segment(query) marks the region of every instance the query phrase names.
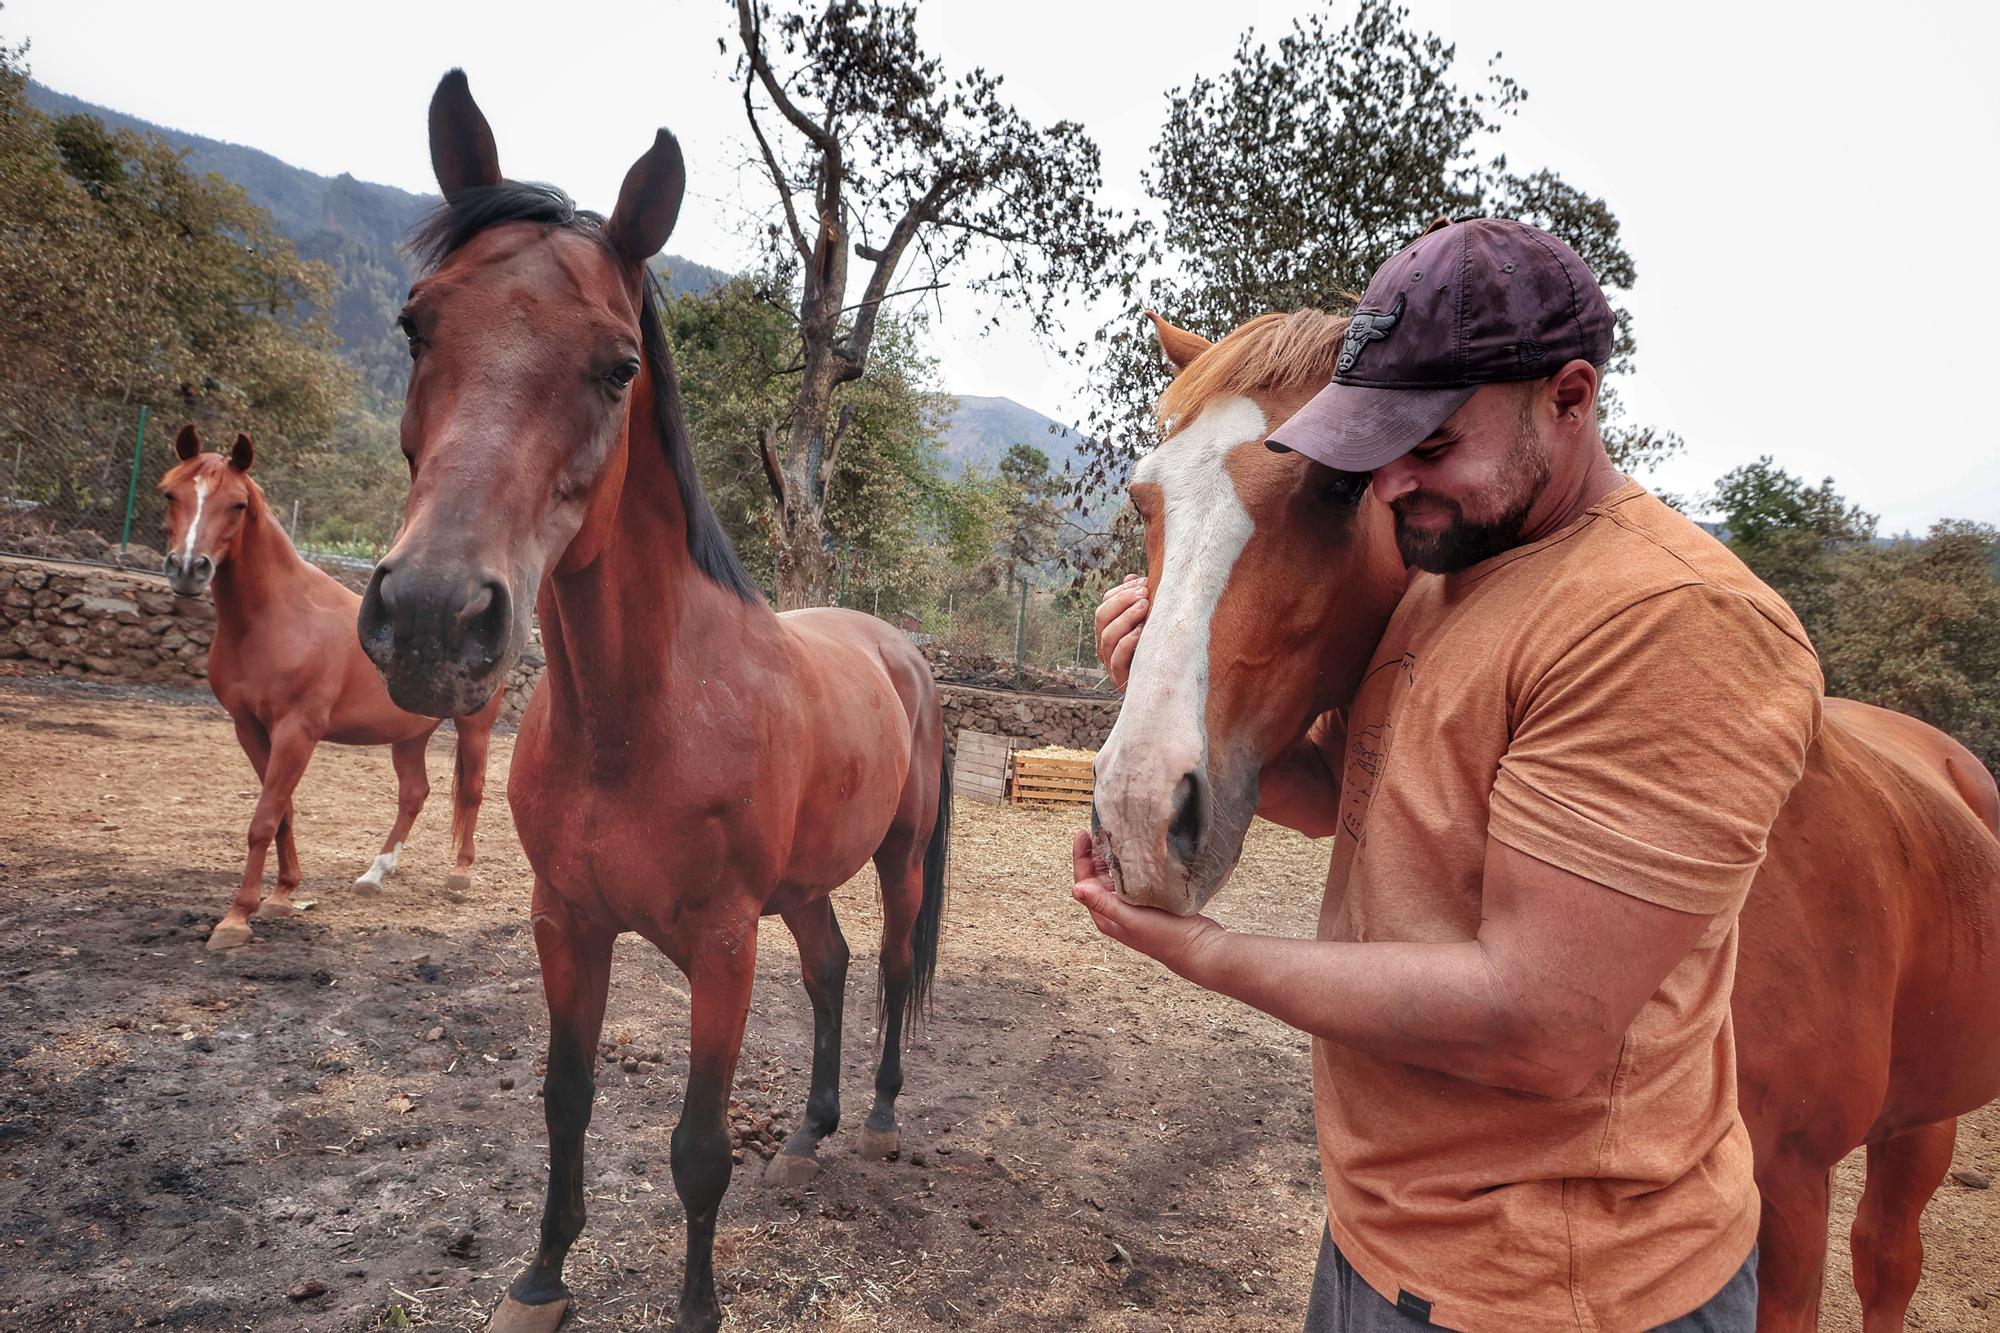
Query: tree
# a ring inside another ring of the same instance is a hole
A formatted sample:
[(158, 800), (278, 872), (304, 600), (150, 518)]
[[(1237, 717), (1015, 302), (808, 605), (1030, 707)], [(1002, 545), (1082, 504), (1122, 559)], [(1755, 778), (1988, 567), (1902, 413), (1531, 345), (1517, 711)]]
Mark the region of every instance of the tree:
[(1996, 578), (1996, 554), (2000, 552), (2000, 528), (1955, 519), (1934, 524), (1925, 541), (1884, 548), (1860, 545), (1835, 553), (1822, 623), (1813, 628), (1830, 694), (1859, 699), (1915, 716), (1956, 737), (1991, 769), (2000, 768), (2000, 578)]
[(1839, 495), (1830, 476), (1815, 488), (1780, 468), (1769, 455), (1733, 470), (1718, 481), (1714, 507), (1723, 516), (1730, 546), (1758, 576), (1785, 598), (1810, 631), (1827, 624), (1831, 611), (1831, 586), (1834, 576), (1833, 553), (1842, 546), (1866, 543), (1875, 535), (1876, 519)]
[(323, 438), (351, 400), (351, 381), (323, 324), (302, 312), (324, 304), (332, 278), (323, 265), (305, 264), (234, 184), (187, 171), (180, 154), (156, 138), (108, 130), (93, 117), (49, 118), (28, 106), (21, 50), (0, 51), (0, 256), (0, 435), (24, 447), (20, 493), (67, 514), (108, 512), (104, 496), (123, 497), (129, 472), (131, 422), (142, 402), (169, 418), (193, 417), (251, 432), (275, 463), (291, 441)]
[(1004, 571), (1006, 591), (1012, 595), (1017, 579), (1060, 553), (1064, 515), (1062, 502), (1067, 486), (1052, 473), (1048, 455), (1032, 445), (1016, 443), (1001, 460), (998, 471), (1008, 509), (999, 554)]
[[(796, 302), (797, 381), (786, 405), (762, 424), (755, 440), (776, 515), (778, 602), (787, 607), (823, 602), (831, 591), (838, 532), (827, 498), (853, 418), (844, 391), (867, 371), (886, 303), (899, 296), (958, 285), (1011, 305), (1045, 341), (1057, 339), (1056, 311), (1064, 293), (1097, 291), (1130, 235), (1116, 214), (1091, 202), (1102, 177), (1097, 147), (1072, 121), (1036, 128), (1000, 98), (1001, 79), (982, 70), (950, 78), (917, 41), (914, 6), (839, 0), (808, 12), (775, 13), (766, 0), (735, 0), (744, 114), (776, 194), (777, 218), (765, 232), (771, 259)], [(850, 257), (866, 265), (857, 300), (850, 295)]]
[[(935, 387), (935, 365), (922, 351), (915, 321), (891, 315), (879, 322), (867, 371), (843, 390), (846, 436), (823, 495), (829, 530), (840, 534), (839, 560), (871, 589), (895, 589), (914, 594), (962, 566), (986, 557), (993, 527), (992, 502), (978, 478), (955, 482), (944, 475), (939, 445), (949, 402)], [(711, 502), (754, 577), (771, 587), (779, 569), (781, 530), (759, 459), (758, 434), (791, 406), (796, 390), (796, 338), (788, 301), (769, 278), (738, 277), (702, 293), (672, 298), (662, 312), (678, 366), (699, 467)]]
[[(1388, 0), (1363, 0), (1351, 20), (1338, 28), (1324, 12), (1298, 20), (1273, 46), (1246, 32), (1230, 70), (1173, 91), (1145, 185), (1164, 213), (1158, 246), (1149, 258), (1166, 271), (1149, 285), (1147, 304), (1197, 332), (1216, 339), (1257, 314), (1306, 307), (1342, 309), (1364, 289), (1375, 268), (1441, 216), (1502, 215), (1535, 222), (1565, 238), (1591, 266), (1616, 308), (1637, 277), (1610, 207), (1548, 171), (1515, 174), (1490, 141), (1527, 93), (1491, 59), (1482, 78), (1462, 75), (1455, 47), (1409, 26), (1408, 10)], [(1104, 332), (1088, 434), (1095, 447), (1078, 489), (1118, 487), (1152, 433), (1151, 409), (1167, 378), (1151, 332), (1134, 309)], [(1601, 399), (1607, 446), (1627, 470), (1649, 466), (1680, 446), (1672, 435), (1624, 426), (1610, 381)], [(1629, 370), (1634, 349), (1629, 316), (1621, 309), (1612, 372)]]

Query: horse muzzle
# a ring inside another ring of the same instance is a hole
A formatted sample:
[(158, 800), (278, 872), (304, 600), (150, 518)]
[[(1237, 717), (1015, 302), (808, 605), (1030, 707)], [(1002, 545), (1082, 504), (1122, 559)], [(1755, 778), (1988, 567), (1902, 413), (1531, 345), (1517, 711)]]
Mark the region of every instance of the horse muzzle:
[(434, 717), (462, 717), (478, 712), (499, 689), (519, 652), (523, 626), (514, 614), (515, 600), (505, 580), (486, 570), (431, 569), (393, 554), (378, 566), (363, 597), (357, 627), (362, 647), (381, 675), (395, 704), (406, 711)]
[(183, 597), (196, 597), (207, 589), (215, 573), (215, 563), (208, 555), (199, 555), (186, 562), (179, 553), (169, 553), (164, 559), (162, 571), (176, 594)]

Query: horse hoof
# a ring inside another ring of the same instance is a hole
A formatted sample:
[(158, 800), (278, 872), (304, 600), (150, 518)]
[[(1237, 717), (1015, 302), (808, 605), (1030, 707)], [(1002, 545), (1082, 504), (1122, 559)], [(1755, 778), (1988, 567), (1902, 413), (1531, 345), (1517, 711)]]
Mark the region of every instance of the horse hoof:
[(486, 1325), (487, 1333), (554, 1333), (565, 1321), (570, 1303), (568, 1297), (560, 1297), (545, 1304), (530, 1305), (517, 1301), (511, 1293), (505, 1295)]
[(472, 886), (472, 875), (466, 871), (455, 871), (448, 875), (445, 884), (447, 891), (460, 893), (469, 891)]
[(354, 890), (358, 896), (366, 898), (378, 897), (383, 891), (380, 881), (363, 876), (354, 882)]
[(887, 1160), (899, 1151), (899, 1132), (894, 1126), (883, 1131), (864, 1125), (858, 1137), (857, 1152), (863, 1158)]
[(770, 1159), (763, 1177), (766, 1187), (782, 1190), (799, 1189), (816, 1176), (820, 1169), (820, 1163), (813, 1156), (782, 1151)]
[(252, 916), (264, 918), (279, 918), (300, 916), (315, 905), (314, 901), (275, 896), (265, 898)]
[(248, 944), (253, 938), (251, 928), (246, 924), (218, 923), (207, 940), (206, 947), (209, 951), (222, 951), (238, 948)]

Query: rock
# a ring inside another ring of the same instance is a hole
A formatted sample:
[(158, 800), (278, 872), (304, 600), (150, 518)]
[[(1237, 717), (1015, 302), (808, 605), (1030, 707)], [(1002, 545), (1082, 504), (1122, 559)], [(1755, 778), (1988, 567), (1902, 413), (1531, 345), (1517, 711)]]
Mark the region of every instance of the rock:
[(294, 1302), (303, 1302), (325, 1295), (328, 1290), (326, 1284), (316, 1279), (307, 1279), (299, 1282), (289, 1289), (287, 1293), (288, 1298)]
[(1967, 1188), (1977, 1190), (1985, 1190), (1991, 1188), (1991, 1179), (1983, 1172), (1974, 1168), (1957, 1168), (1950, 1172), (1952, 1178), (1961, 1185)]
[(514, 1089), (516, 1081), (512, 1076), (502, 1076), (499, 1080), (499, 1088), (504, 1091), (509, 1091)]
[(436, 1042), (442, 1040), (445, 1034), (445, 1029), (441, 1026), (434, 1026), (424, 1034), (423, 1039), (428, 1042)]

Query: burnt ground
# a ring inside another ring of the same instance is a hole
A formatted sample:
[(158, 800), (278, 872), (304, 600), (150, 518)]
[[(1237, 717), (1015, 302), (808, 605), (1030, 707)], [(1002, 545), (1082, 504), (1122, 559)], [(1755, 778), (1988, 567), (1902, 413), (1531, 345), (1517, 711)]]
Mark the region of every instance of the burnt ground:
[[(383, 898), (352, 895), (391, 817), (395, 788), (386, 752), (322, 748), (297, 795), (299, 845), (314, 910), (298, 921), (257, 924), (260, 942), (227, 956), (200, 947), (233, 888), (255, 786), (225, 718), (207, 696), (0, 679), (0, 1325), (11, 1330), (473, 1328), (532, 1249), (545, 1148), (536, 1068), (546, 1030), (526, 912), (529, 877), (493, 782), (474, 889), (446, 896), (445, 742), (431, 756), (436, 794)], [(872, 1073), (874, 883), (867, 873), (836, 897), (852, 945), (844, 1129), (822, 1150), (826, 1168), (803, 1193), (761, 1189), (760, 1121), (793, 1125), (805, 1092), (811, 1021), (789, 935), (774, 923), (761, 934), (758, 984), (738, 1082), (746, 1148), (718, 1231), (718, 1261), (733, 1328), (1295, 1329), (1302, 1312), (1322, 1216), (1303, 1041), (1276, 1023), (1190, 988), (1098, 939), (1064, 893), (1070, 815), (961, 804), (935, 1018), (909, 1048), (900, 1159), (863, 1162), (851, 1150)], [(588, 1155), (590, 1223), (570, 1262), (577, 1330), (664, 1326), (678, 1294), (683, 1231), (667, 1161), (686, 1049), (686, 997), (680, 974), (640, 941), (620, 944)], [(1925, 1216), (1928, 1268), (1910, 1324), (1921, 1329), (2000, 1329), (2000, 1193), (1947, 1181)], [(1262, 824), (1218, 914), (1243, 927), (1302, 934), (1313, 920), (1325, 849)], [(2000, 1107), (1963, 1122), (1956, 1166), (2000, 1178)], [(1829, 1260), (1827, 1328), (1858, 1328), (1842, 1242)], [(1843, 1237), (1860, 1177), (1853, 1161), (1842, 1170), (1835, 1233)], [(512, 741), (497, 737), (493, 774), (504, 775)]]

